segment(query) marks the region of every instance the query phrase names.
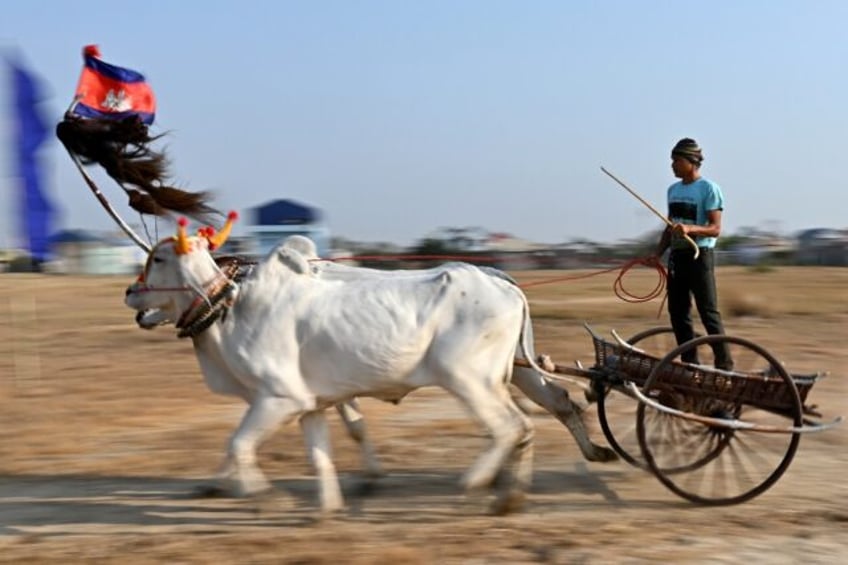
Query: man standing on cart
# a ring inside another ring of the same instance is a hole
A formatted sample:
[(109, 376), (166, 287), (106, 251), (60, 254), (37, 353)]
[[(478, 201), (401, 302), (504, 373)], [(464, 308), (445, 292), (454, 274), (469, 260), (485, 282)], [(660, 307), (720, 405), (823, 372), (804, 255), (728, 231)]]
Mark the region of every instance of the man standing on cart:
[[(680, 180), (669, 187), (667, 192), (668, 218), (672, 224), (664, 230), (657, 248), (657, 255), (662, 256), (666, 249), (671, 248), (668, 261), (668, 312), (678, 345), (695, 338), (691, 314), (692, 296), (707, 334), (724, 334), (724, 329), (717, 301), (714, 248), (720, 232), (724, 199), (719, 185), (701, 176), (700, 167), (703, 161), (703, 152), (694, 139), (684, 138), (675, 145), (671, 153), (673, 174)], [(734, 364), (725, 342), (714, 344), (715, 367), (730, 371)], [(683, 354), (682, 362), (699, 363), (695, 348)], [(693, 239), (699, 249), (698, 258), (684, 236)]]

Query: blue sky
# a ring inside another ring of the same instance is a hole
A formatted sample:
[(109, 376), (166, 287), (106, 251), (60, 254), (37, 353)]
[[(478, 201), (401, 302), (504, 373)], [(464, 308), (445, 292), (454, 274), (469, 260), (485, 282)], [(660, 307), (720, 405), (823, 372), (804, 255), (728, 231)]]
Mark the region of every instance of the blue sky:
[[(581, 237), (607, 242), (637, 236), (660, 227), (656, 217), (599, 171), (603, 164), (662, 210), (666, 188), (672, 181), (668, 153), (675, 140), (688, 135), (701, 142), (706, 158), (702, 173), (722, 185), (726, 197), (725, 234), (747, 226), (771, 226), (786, 232), (817, 226), (848, 228), (848, 187), (841, 167), (848, 128), (848, 35), (848, 2), (757, 0), (686, 3), (670, 1), (275, 1), (149, 1), (139, 5), (94, 5), (63, 1), (32, 0), (5, 4), (0, 25), (0, 49), (19, 54), (52, 94), (43, 109), (55, 123), (70, 102), (81, 66), (81, 47), (98, 43), (105, 61), (145, 72), (158, 97), (156, 132), (167, 131), (175, 181), (186, 188), (214, 190), (220, 208), (243, 210), (274, 198), (292, 198), (323, 208), (333, 234), (361, 240), (412, 243), (439, 227), (477, 226), (551, 244)], [(49, 189), (61, 212), (60, 227), (113, 228), (60, 146), (53, 140), (42, 150), (49, 165)], [(0, 111), (0, 206), (0, 245), (13, 241), (14, 207), (9, 144), (9, 116)], [(98, 176), (105, 191), (128, 219), (134, 219), (119, 188)], [(6, 83), (0, 101), (8, 108)]]

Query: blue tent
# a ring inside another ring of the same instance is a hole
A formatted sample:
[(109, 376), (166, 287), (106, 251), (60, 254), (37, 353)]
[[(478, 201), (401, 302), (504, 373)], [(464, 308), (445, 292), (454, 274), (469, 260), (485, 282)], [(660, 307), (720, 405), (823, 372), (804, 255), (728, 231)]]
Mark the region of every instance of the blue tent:
[(319, 210), (297, 202), (292, 200), (284, 199), (278, 199), (251, 209), (252, 224), (260, 226), (315, 224), (321, 221), (321, 214)]
[(282, 199), (272, 201), (249, 210), (251, 221), (251, 231), (257, 243), (259, 256), (264, 256), (285, 238), (292, 235), (301, 235), (311, 238), (316, 245), (319, 255), (326, 256), (329, 251), (329, 231), (323, 223), (322, 214), (320, 210), (292, 200)]

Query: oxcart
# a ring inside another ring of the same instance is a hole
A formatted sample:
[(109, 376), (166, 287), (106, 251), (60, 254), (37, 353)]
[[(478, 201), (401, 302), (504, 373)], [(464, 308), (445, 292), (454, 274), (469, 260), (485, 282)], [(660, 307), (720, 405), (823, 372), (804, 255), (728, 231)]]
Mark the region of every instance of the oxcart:
[[(668, 330), (659, 328), (626, 339), (604, 340), (590, 330), (595, 349), (595, 364), (591, 367), (556, 367), (552, 377), (581, 377), (589, 380), (589, 397), (596, 401), (601, 427), (613, 449), (628, 463), (651, 470), (667, 487), (686, 499), (703, 504), (731, 504), (746, 501), (764, 492), (779, 479), (793, 459), (802, 433), (826, 429), (839, 422), (821, 423), (814, 407), (803, 404), (810, 390), (821, 375), (791, 375), (765, 348), (744, 339), (728, 336), (702, 336), (668, 351), (648, 346), (654, 339), (669, 336)], [(207, 204), (208, 193), (192, 193), (167, 185), (166, 156), (148, 147), (157, 138), (148, 134), (147, 126), (154, 118), (148, 107), (143, 114), (123, 111), (93, 119), (89, 110), (80, 114), (78, 106), (87, 94), (79, 91), (56, 132), (93, 194), (121, 229), (141, 248), (148, 252), (153, 248), (120, 217), (83, 167), (99, 162), (130, 198), (130, 206), (142, 214), (166, 215), (172, 213), (202, 219), (217, 212)], [(711, 346), (721, 343), (733, 347), (736, 364), (733, 370), (718, 369), (708, 363)], [(184, 336), (213, 324), (219, 311), (211, 301), (210, 309), (180, 333)], [(249, 262), (237, 260), (225, 270), (227, 279), (243, 274)], [(96, 45), (84, 49), (85, 60), (100, 58)], [(696, 352), (703, 364), (687, 363), (678, 360)], [(604, 172), (647, 205), (643, 199), (604, 168)], [(648, 205), (666, 223), (667, 218)], [(229, 294), (221, 293), (218, 299), (225, 300)]]
[[(568, 377), (588, 378), (587, 399), (596, 403), (599, 423), (612, 448), (629, 464), (650, 471), (668, 488), (685, 499), (704, 505), (728, 505), (747, 501), (766, 491), (783, 475), (794, 457), (802, 434), (827, 429), (841, 422), (841, 417), (825, 424), (813, 405), (804, 404), (813, 385), (825, 374), (800, 375), (788, 373), (783, 364), (761, 346), (748, 340), (728, 335), (700, 336), (677, 347), (671, 328), (653, 328), (624, 340), (612, 331), (613, 340), (604, 339), (586, 325), (596, 350), (593, 367), (555, 365), (553, 374), (572, 382)], [(733, 370), (718, 369), (711, 364), (714, 347), (721, 345), (730, 348), (734, 361)], [(680, 361), (695, 358), (697, 363)]]

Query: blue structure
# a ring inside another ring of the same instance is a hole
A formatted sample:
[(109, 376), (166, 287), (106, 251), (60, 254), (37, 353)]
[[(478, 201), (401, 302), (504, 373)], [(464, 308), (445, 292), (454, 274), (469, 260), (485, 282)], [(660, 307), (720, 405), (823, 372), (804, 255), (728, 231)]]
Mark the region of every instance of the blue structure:
[(250, 209), (250, 232), (258, 245), (257, 253), (263, 257), (284, 239), (291, 235), (302, 235), (314, 240), (320, 256), (325, 257), (329, 254), (330, 237), (329, 230), (324, 224), (322, 214), (320, 210), (292, 200), (282, 199), (272, 201)]

